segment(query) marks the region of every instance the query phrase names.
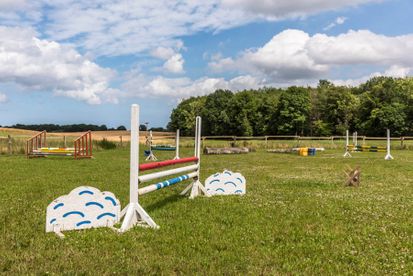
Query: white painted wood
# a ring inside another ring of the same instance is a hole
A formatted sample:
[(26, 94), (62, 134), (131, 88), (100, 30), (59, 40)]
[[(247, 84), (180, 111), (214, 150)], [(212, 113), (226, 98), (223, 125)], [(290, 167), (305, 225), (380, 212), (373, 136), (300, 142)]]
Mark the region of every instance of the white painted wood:
[[(139, 159), (136, 157), (133, 159), (132, 156), (138, 156), (139, 148), (137, 144), (139, 143), (139, 132), (135, 135), (138, 139), (131, 141), (131, 167), (135, 167), (133, 171), (131, 169), (130, 188), (130, 204), (120, 213), (125, 216), (119, 232), (125, 232), (135, 225), (154, 228), (160, 228), (146, 212), (138, 202), (138, 194), (144, 194), (161, 188), (156, 185), (151, 185), (141, 189), (138, 188), (139, 181), (143, 182), (152, 180), (156, 178), (188, 171), (196, 170), (188, 175), (195, 180), (180, 194), (185, 194), (190, 191), (191, 191), (189, 198), (193, 199), (201, 193), (206, 195), (206, 190), (199, 181), (200, 173), (201, 134), (201, 119), (198, 115), (196, 119), (195, 146), (194, 153), (198, 160), (197, 164), (180, 168), (144, 175), (139, 178)], [(137, 113), (139, 109), (137, 105), (133, 105), (131, 113), (131, 125), (139, 126), (139, 118)], [(149, 139), (150, 148), (152, 144), (152, 134), (150, 131)], [(132, 165), (132, 159), (135, 160)], [(133, 128), (131, 127), (131, 133)]]
[(343, 156), (344, 157), (352, 157), (349, 151), (349, 130), (346, 130), (346, 143), (345, 152)]
[(131, 106), (131, 131), (130, 154), (130, 203), (138, 203), (138, 193), (139, 171), (139, 107), (136, 103)]
[(197, 171), (199, 167), (199, 163), (197, 164), (191, 165), (189, 166), (172, 169), (149, 174), (143, 175), (139, 177), (139, 182), (142, 183), (146, 182), (159, 178), (181, 173), (185, 172), (192, 171), (196, 170)]
[(49, 204), (46, 213), (46, 232), (54, 232), (62, 238), (62, 231), (102, 227), (107, 227), (112, 226), (120, 221), (120, 203), (113, 193), (107, 191), (103, 192), (96, 188), (87, 186), (81, 186), (72, 190), (69, 194), (61, 196)]
[(394, 159), (392, 155), (391, 156), (390, 148), (391, 144), (390, 129), (387, 129), (387, 151), (386, 155), (384, 159), (387, 160), (392, 160)]
[(180, 130), (178, 129), (176, 130), (175, 147), (175, 155), (174, 160), (180, 159), (179, 153), (180, 137)]
[(205, 181), (205, 186), (206, 190), (209, 195), (244, 195), (246, 192), (246, 181), (245, 177), (241, 174), (232, 172), (232, 171), (225, 170), (221, 173), (217, 173), (208, 177)]

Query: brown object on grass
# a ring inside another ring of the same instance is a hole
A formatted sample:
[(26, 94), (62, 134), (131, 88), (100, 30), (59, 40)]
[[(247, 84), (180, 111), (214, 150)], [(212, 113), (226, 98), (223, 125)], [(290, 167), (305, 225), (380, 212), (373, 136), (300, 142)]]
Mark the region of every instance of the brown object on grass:
[(359, 166), (354, 169), (350, 169), (352, 168), (348, 167), (349, 171), (345, 171), (345, 173), (347, 177), (346, 182), (345, 181), (346, 186), (356, 186), (356, 187), (360, 186), (360, 179), (361, 171)]

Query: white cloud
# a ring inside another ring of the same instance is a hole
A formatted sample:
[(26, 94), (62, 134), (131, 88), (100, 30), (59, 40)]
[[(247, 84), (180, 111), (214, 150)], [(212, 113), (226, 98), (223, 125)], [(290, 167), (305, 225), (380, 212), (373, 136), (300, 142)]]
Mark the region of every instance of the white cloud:
[(361, 78), (347, 79), (342, 80), (340, 79), (332, 80), (333, 83), (337, 85), (350, 86), (357, 86), (363, 83), (364, 83), (373, 77), (383, 76), (394, 77), (396, 78), (409, 76), (413, 71), (413, 67), (407, 68), (409, 67), (391, 66), (383, 72), (374, 72), (365, 76), (359, 77)]
[[(183, 67), (184, 63), (184, 59), (182, 55), (179, 53), (177, 53), (175, 49), (168, 47), (158, 47), (153, 50), (150, 53), (152, 56), (165, 61), (163, 65), (163, 69), (170, 73), (183, 73), (184, 71)], [(183, 44), (182, 43), (180, 48), (181, 48)]]
[(114, 75), (113, 71), (102, 67), (84, 57), (71, 47), (62, 45), (56, 42), (36, 38), (37, 34), (32, 29), (26, 28), (0, 27), (0, 65), (0, 82), (8, 82), (15, 83), (23, 87), (31, 90), (48, 91), (53, 91), (58, 95), (63, 95), (78, 100), (85, 101), (90, 104), (99, 104), (104, 101), (116, 102), (115, 90), (109, 88), (109, 81)]
[(413, 64), (413, 58), (410, 54), (413, 50), (413, 35), (390, 37), (376, 34), (366, 30), (352, 31), (336, 36), (328, 36), (324, 34), (316, 34), (312, 36), (300, 30), (285, 30), (272, 38), (268, 43), (257, 49), (244, 50), (237, 58), (223, 58), (215, 61), (211, 61), (209, 65), (211, 69), (218, 72), (228, 70), (236, 71), (242, 74), (246, 73), (266, 79), (270, 82), (281, 83), (286, 81), (307, 80), (327, 77), (331, 71), (342, 66), (351, 65), (355, 66), (359, 65), (386, 66), (393, 68), (391, 72), (399, 74), (408, 72), (406, 68), (411, 68)]
[(205, 95), (213, 92), (218, 89), (229, 89), (233, 91), (238, 91), (246, 89), (257, 88), (263, 86), (262, 81), (254, 77), (247, 75), (239, 76), (226, 81), (224, 78), (214, 78), (204, 77), (194, 80), (186, 77), (174, 78), (168, 78), (160, 76), (152, 77), (143, 74), (139, 72), (135, 72), (131, 71), (127, 76), (123, 86), (126, 93), (125, 95), (131, 97), (166, 97), (178, 99), (193, 96)]
[(181, 54), (175, 54), (166, 61), (163, 66), (168, 72), (175, 73), (182, 73), (184, 72), (183, 68), (184, 60)]
[(8, 96), (7, 98), (6, 94), (0, 92), (0, 103), (4, 103), (8, 101)]
[(175, 50), (169, 47), (158, 47), (151, 51), (151, 55), (159, 59), (167, 60), (173, 56), (176, 52)]
[(335, 26), (344, 24), (347, 20), (347, 18), (345, 17), (337, 17), (334, 22), (331, 23), (324, 28), (322, 29), (325, 31), (329, 30), (335, 27)]
[(1, 11), (14, 10), (22, 8), (27, 5), (26, 1), (24, 0), (1, 0), (0, 3), (0, 9)]
[(301, 17), (326, 11), (339, 9), (371, 2), (375, 2), (379, 0), (354, 0), (342, 1), (320, 0), (300, 0), (278, 1), (260, 0), (256, 1), (244, 0), (213, 0), (209, 1), (189, 0), (170, 1), (166, 0), (153, 1), (107, 0), (92, 1), (70, 0), (49, 1), (45, 0), (30, 1), (26, 0), (4, 0), (2, 5), (7, 8), (0, 15), (2, 21), (12, 25), (31, 25), (42, 31), (42, 36), (54, 41), (65, 42), (69, 41), (83, 50), (92, 52), (96, 55), (114, 56), (147, 52), (158, 47), (173, 48), (180, 42), (180, 37), (189, 35), (202, 31), (218, 31), (235, 27), (256, 21)]
[(337, 1), (325, 0), (288, 0), (280, 1), (258, 0), (254, 1), (248, 0), (222, 0), (223, 5), (229, 8), (237, 9), (241, 9), (249, 13), (261, 15), (274, 19), (281, 18), (302, 17), (330, 10), (337, 10), (346, 7), (359, 5), (371, 2), (380, 2), (380, 0), (341, 0)]

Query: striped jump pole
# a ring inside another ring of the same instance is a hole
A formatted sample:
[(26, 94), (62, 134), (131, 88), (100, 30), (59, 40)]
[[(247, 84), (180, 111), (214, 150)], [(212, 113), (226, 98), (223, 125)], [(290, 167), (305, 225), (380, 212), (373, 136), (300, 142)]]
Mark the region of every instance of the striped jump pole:
[(184, 175), (177, 177), (148, 186), (145, 187), (138, 190), (139, 195), (147, 194), (148, 193), (167, 187), (181, 182), (195, 177), (197, 176), (197, 172), (192, 172), (192, 173), (185, 175)]
[[(122, 211), (120, 216), (125, 218), (119, 231), (124, 232), (136, 225), (154, 228), (160, 228), (147, 213), (139, 203), (139, 196), (191, 179), (193, 180), (191, 184), (180, 194), (187, 194), (190, 190), (190, 200), (197, 196), (202, 192), (207, 195), (205, 188), (200, 182), (199, 178), (200, 174), (200, 156), (201, 118), (196, 116), (195, 147), (194, 157), (192, 157), (155, 162), (139, 165), (139, 105), (133, 104), (131, 110), (131, 142), (130, 165), (130, 195), (129, 204)], [(183, 167), (175, 168), (143, 175), (139, 175), (139, 171), (145, 171), (184, 163), (196, 163)], [(172, 175), (182, 174), (187, 173), (155, 184), (153, 184), (139, 189), (139, 184), (160, 178)]]
[(392, 160), (394, 159), (391, 154), (390, 151), (390, 145), (391, 141), (390, 134), (390, 129), (387, 129), (387, 153), (384, 159), (387, 160)]

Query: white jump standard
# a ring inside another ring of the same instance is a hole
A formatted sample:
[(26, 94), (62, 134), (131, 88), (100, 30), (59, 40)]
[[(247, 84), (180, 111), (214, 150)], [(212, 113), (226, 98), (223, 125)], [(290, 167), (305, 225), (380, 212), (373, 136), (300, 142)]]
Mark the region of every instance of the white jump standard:
[(345, 152), (343, 156), (344, 157), (351, 157), (353, 156), (349, 153), (352, 152), (386, 152), (386, 156), (383, 158), (386, 160), (392, 160), (394, 159), (391, 154), (390, 152), (391, 148), (391, 142), (390, 131), (388, 128), (387, 130), (386, 147), (382, 146), (376, 146), (358, 145), (357, 142), (357, 132), (353, 132), (353, 144), (349, 145), (349, 132), (347, 129), (346, 134), (346, 143)]
[(175, 151), (175, 155), (174, 159), (179, 159), (179, 146), (180, 130), (178, 129), (177, 128), (175, 138), (174, 136), (175, 142), (175, 146), (169, 145), (154, 145), (153, 143), (154, 137), (153, 139), (152, 131), (150, 130), (146, 138), (146, 145), (149, 146), (149, 150), (145, 151), (145, 155), (147, 156), (146, 161), (154, 161), (158, 160), (156, 156), (154, 155), (153, 151), (157, 150), (158, 151)]
[[(173, 185), (192, 178), (192, 183), (182, 191), (181, 196), (190, 193), (189, 199), (193, 199), (202, 193), (208, 197), (206, 190), (199, 180), (200, 174), (201, 133), (201, 118), (196, 116), (195, 145), (195, 156), (191, 157), (149, 163), (139, 165), (139, 133), (138, 129), (139, 121), (139, 106), (135, 104), (131, 106), (131, 141), (130, 164), (130, 202), (122, 211), (120, 215), (124, 219), (119, 232), (124, 232), (136, 225), (154, 228), (160, 228), (146, 212), (139, 203), (138, 196), (142, 195)], [(177, 164), (183, 164), (186, 163), (196, 163), (185, 167), (177, 168), (139, 176), (139, 172)], [(183, 175), (142, 188), (138, 188), (140, 183), (147, 182), (159, 178), (182, 173), (187, 171), (187, 174)]]

